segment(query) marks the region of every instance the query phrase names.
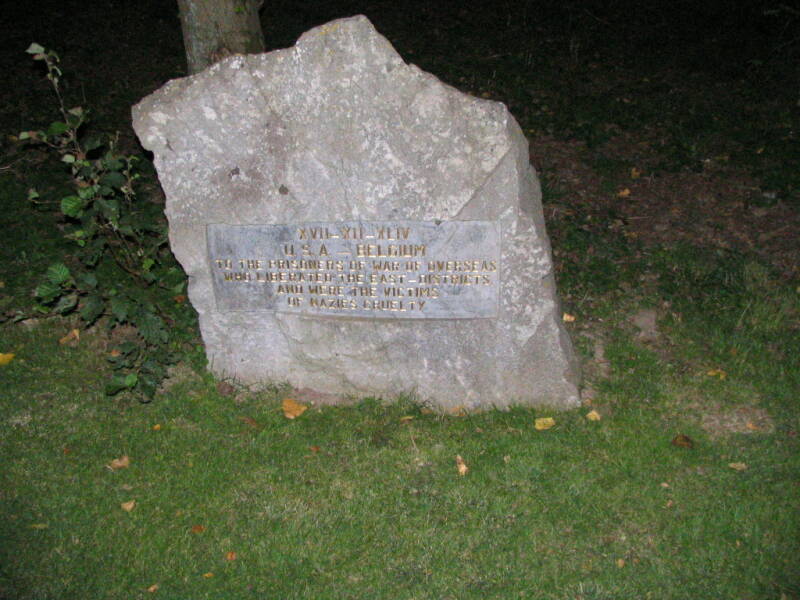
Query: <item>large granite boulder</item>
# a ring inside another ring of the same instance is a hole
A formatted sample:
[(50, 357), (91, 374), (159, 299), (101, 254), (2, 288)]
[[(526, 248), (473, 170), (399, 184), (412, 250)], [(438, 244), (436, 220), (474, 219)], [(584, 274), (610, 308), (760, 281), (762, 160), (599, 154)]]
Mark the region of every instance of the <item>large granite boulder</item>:
[(578, 370), (569, 338), (562, 325), (537, 176), (529, 161), (527, 140), (504, 104), (468, 96), (403, 60), (364, 16), (334, 21), (305, 33), (292, 48), (256, 55), (231, 57), (194, 76), (171, 81), (133, 107), (134, 127), (144, 147), (151, 150), (166, 195), (171, 247), (189, 276), (189, 297), (197, 311), (211, 371), (246, 384), (285, 382), (333, 395), (395, 397), (405, 393), (442, 410), (528, 405), (567, 408), (578, 405)]

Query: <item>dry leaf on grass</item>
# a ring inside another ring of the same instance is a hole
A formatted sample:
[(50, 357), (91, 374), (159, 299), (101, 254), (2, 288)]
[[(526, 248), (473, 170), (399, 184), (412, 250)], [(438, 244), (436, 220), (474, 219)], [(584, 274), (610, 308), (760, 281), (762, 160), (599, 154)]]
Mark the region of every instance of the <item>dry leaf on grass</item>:
[(152, 428), (153, 431), (157, 431), (161, 430), (162, 427), (161, 424), (154, 424)]
[(136, 505), (136, 501), (134, 500), (129, 500), (131, 501), (121, 503), (120, 506), (123, 510), (127, 512), (131, 512), (135, 507)]
[(236, 388), (230, 383), (225, 381), (217, 382), (216, 388), (217, 392), (222, 396), (231, 396), (235, 394)]
[(225, 559), (228, 561), (233, 561), (237, 559), (237, 555), (236, 552), (230, 551), (225, 554)]
[(566, 312), (562, 314), (562, 318), (563, 322), (567, 323), (571, 323), (575, 321), (576, 317), (573, 315)]
[(455, 459), (457, 467), (458, 473), (461, 476), (465, 476), (468, 472), (468, 468), (463, 459), (460, 455), (457, 455)]
[(616, 560), (616, 566), (619, 568), (623, 568), (625, 565), (626, 564), (624, 559), (620, 558)]
[(588, 413), (585, 416), (586, 419), (592, 421), (597, 421), (601, 420), (601, 415), (595, 410), (593, 410)]
[(69, 344), (73, 346), (77, 345), (80, 339), (80, 333), (78, 329), (72, 329), (71, 331), (61, 338), (59, 340), (59, 344), (64, 345)]
[(617, 192), (617, 197), (622, 198), (626, 198), (630, 196), (631, 195), (631, 191), (629, 188), (625, 188)]
[(282, 407), (284, 415), (287, 419), (295, 419), (304, 413), (308, 408), (308, 406), (299, 403), (290, 398), (285, 398), (282, 402)]
[(191, 527), (191, 532), (197, 534), (201, 533), (205, 531), (205, 527), (202, 525), (196, 524)]
[(214, 574), (211, 572), (206, 572), (208, 573), (204, 573), (203, 576), (205, 578), (210, 578), (214, 577)]
[(693, 440), (689, 437), (683, 434), (679, 434), (672, 439), (671, 444), (678, 447), (689, 448), (689, 449), (693, 448), (694, 444)]
[(14, 359), (15, 355), (14, 353), (0, 353), (0, 366), (8, 365), (13, 359)]
[(48, 524), (46, 523), (35, 523), (30, 525), (30, 528), (33, 529), (40, 530), (48, 528)]
[(159, 585), (158, 584), (154, 584), (147, 588), (147, 592), (151, 593), (155, 593), (159, 589)]
[(240, 416), (240, 420), (250, 427), (254, 429), (259, 430), (263, 428), (256, 420), (251, 417), (247, 416)]
[(546, 430), (552, 428), (555, 424), (555, 420), (551, 417), (546, 417), (540, 418), (535, 419), (534, 426), (537, 431)]
[(733, 469), (737, 471), (743, 471), (747, 469), (748, 467), (747, 463), (741, 462), (734, 462), (727, 465), (732, 469)]
[(126, 454), (116, 459), (114, 459), (106, 466), (111, 470), (115, 471), (123, 468), (127, 468), (130, 463), (130, 459)]
[(712, 369), (708, 371), (707, 371), (706, 375), (710, 377), (717, 377), (721, 380), (722, 380), (726, 379), (727, 375), (727, 374), (724, 370), (720, 369)]

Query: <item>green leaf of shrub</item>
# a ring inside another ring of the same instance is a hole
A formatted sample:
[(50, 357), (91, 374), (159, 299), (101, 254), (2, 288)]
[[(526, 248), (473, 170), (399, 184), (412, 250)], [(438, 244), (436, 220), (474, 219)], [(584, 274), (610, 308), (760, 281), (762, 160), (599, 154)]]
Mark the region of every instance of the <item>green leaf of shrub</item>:
[(80, 315), (87, 324), (91, 324), (99, 318), (104, 313), (104, 304), (102, 298), (98, 295), (94, 294), (87, 297), (83, 305), (80, 310)]
[(52, 283), (59, 286), (69, 280), (71, 275), (69, 269), (62, 263), (55, 263), (48, 268), (46, 274), (47, 279)]
[(69, 294), (71, 295), (62, 296), (57, 303), (53, 309), (55, 313), (61, 314), (65, 314), (70, 312), (77, 306), (78, 300), (77, 294)]
[(131, 304), (127, 299), (119, 297), (113, 297), (110, 302), (111, 311), (115, 318), (120, 322), (124, 322), (127, 318)]
[(84, 204), (83, 200), (77, 196), (72, 195), (62, 198), (60, 205), (62, 213), (68, 217), (77, 218), (81, 215)]
[(119, 159), (112, 156), (109, 152), (106, 157), (103, 161), (103, 167), (108, 171), (119, 171), (123, 169), (124, 165), (123, 161)]
[(127, 183), (127, 179), (123, 174), (118, 171), (111, 171), (106, 173), (101, 177), (100, 182), (103, 185), (118, 189), (123, 187)]
[(104, 142), (103, 136), (99, 134), (88, 134), (81, 140), (81, 144), (85, 152), (89, 152), (103, 146)]
[(119, 374), (114, 374), (105, 387), (105, 395), (112, 396), (120, 392), (128, 387), (126, 383), (126, 376)]
[(62, 292), (61, 287), (48, 281), (45, 281), (38, 285), (35, 290), (35, 295), (38, 300), (44, 304), (48, 304), (54, 301)]
[(64, 133), (71, 128), (64, 122), (57, 121), (52, 123), (47, 130), (47, 135), (55, 137)]
[(81, 274), (78, 278), (81, 284), (82, 288), (87, 289), (95, 289), (98, 284), (98, 279), (94, 273), (87, 272)]
[(144, 375), (139, 378), (138, 389), (148, 401), (154, 397), (158, 387), (158, 379), (148, 375)]
[(99, 187), (95, 185), (93, 186), (86, 187), (78, 190), (78, 194), (81, 198), (85, 200), (93, 198), (97, 193)]
[(142, 337), (147, 343), (154, 344), (162, 343), (167, 341), (167, 334), (163, 320), (153, 312), (146, 310), (136, 317), (136, 324)]

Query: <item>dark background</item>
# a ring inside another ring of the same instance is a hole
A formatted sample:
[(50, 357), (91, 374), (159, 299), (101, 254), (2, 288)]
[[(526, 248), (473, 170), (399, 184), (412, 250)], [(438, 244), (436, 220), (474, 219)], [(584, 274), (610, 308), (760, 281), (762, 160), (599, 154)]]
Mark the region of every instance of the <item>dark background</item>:
[[(491, 2), (403, 0), (267, 0), (261, 18), (268, 50), (292, 45), (303, 31), (332, 19), (365, 13), (404, 57), (461, 89), (492, 88), (499, 78), (508, 87), (507, 72), (516, 70), (528, 83), (553, 79), (563, 70), (565, 79), (597, 67), (634, 69), (660, 77), (670, 71), (717, 81), (749, 80), (758, 85), (765, 96), (797, 101), (800, 94), (798, 80), (799, 12), (774, 1), (754, 2), (552, 2), (513, 0)], [(120, 127), (129, 106), (168, 79), (186, 74), (177, 4), (168, 0), (108, 1), (44, 0), (32, 2), (5, 2), (0, 69), (4, 82), (0, 108), (0, 125), (10, 133), (47, 119), (47, 82), (23, 50), (34, 41), (61, 54), (71, 101), (91, 105), (104, 123)], [(524, 103), (524, 93), (506, 99), (511, 105)]]

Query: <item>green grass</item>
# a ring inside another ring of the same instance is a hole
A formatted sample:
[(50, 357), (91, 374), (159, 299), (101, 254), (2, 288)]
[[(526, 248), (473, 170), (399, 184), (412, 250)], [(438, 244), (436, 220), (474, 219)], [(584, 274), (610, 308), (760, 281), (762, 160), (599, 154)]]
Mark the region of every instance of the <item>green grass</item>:
[[(798, 597), (798, 425), (791, 379), (770, 386), (731, 374), (723, 380), (705, 375), (706, 362), (679, 376), (654, 352), (621, 333), (608, 342), (611, 376), (600, 384), (600, 422), (585, 420), (586, 409), (556, 415), (555, 429), (535, 431), (536, 411), (519, 410), (455, 417), (428, 414), (406, 400), (390, 406), (372, 400), (350, 407), (313, 409), (290, 421), (280, 411), (281, 392), (220, 397), (210, 379), (189, 375), (148, 406), (102, 398), (104, 364), (101, 336), (87, 334), (76, 349), (57, 344), (66, 323), (29, 330), (21, 325), (3, 328), (0, 346), (17, 357), (2, 369), (0, 518), (0, 591), (8, 598), (148, 598), (147, 587), (158, 584), (157, 598), (196, 598), (671, 598)], [(705, 406), (753, 402), (742, 389), (778, 394), (770, 414), (775, 428), (747, 434), (712, 434), (700, 425)], [(130, 467), (113, 472), (105, 466), (123, 453), (131, 457)], [(674, 446), (669, 441), (680, 432), (695, 440), (693, 449)], [(465, 477), (458, 476), (454, 457), (461, 454), (470, 469)], [(727, 466), (738, 461), (748, 464), (744, 472)], [(680, 399), (700, 395), (700, 406)], [(136, 499), (130, 514), (119, 505)]]

